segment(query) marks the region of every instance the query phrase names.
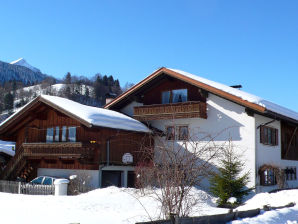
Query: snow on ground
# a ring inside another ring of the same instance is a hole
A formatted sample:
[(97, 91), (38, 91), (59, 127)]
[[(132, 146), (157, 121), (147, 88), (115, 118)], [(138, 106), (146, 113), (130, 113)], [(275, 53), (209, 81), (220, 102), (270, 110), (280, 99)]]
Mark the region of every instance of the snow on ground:
[(283, 206), (288, 204), (292, 202), (296, 203), (295, 207), (279, 209), (265, 212), (263, 211), (259, 216), (251, 218), (247, 218), (240, 220), (233, 221), (231, 224), (255, 224), (259, 223), (278, 224), (298, 224), (298, 192), (297, 188), (292, 190), (287, 190), (281, 191), (274, 193), (268, 194), (270, 193), (261, 193), (256, 195), (251, 199), (246, 202), (243, 206), (237, 208), (237, 210), (248, 210), (258, 208), (263, 208), (264, 205), (269, 205), (275, 207)]
[[(145, 197), (139, 198), (140, 202), (133, 195), (139, 190), (110, 187), (109, 188), (97, 189), (88, 193), (77, 196), (51, 196), (23, 195), (4, 193), (0, 193), (0, 199), (1, 223), (6, 223), (15, 224), (24, 223), (37, 224), (41, 223), (46, 224), (66, 224), (70, 223), (91, 224), (129, 224), (142, 221), (151, 221), (145, 210), (140, 203), (141, 202), (153, 219), (159, 216), (158, 209), (160, 205), (150, 197)], [(216, 208), (213, 202), (214, 198), (205, 193), (204, 191), (193, 189), (193, 194), (200, 194), (204, 200), (200, 202), (198, 206), (194, 207), (195, 211), (193, 215), (214, 214), (226, 213), (227, 209)]]
[(268, 211), (266, 212), (262, 211), (260, 215), (256, 217), (251, 218), (247, 218), (240, 220), (236, 220), (228, 224), (297, 224), (298, 216), (298, 207), (296, 206), (292, 208), (286, 208), (273, 211)]
[[(70, 223), (91, 224), (96, 224), (100, 223), (109, 224), (131, 224), (143, 221), (150, 221), (149, 213), (152, 219), (158, 219), (159, 215), (159, 204), (151, 197), (138, 197), (139, 190), (111, 187), (107, 188), (97, 189), (88, 193), (77, 196), (51, 196), (23, 195), (4, 193), (0, 193), (0, 199), (1, 223), (7, 223), (16, 224), (23, 223), (38, 224), (42, 221), (43, 224), (66, 224)], [(290, 208), (286, 208), (264, 212), (263, 210), (260, 215), (252, 218), (247, 218), (230, 222), (230, 224), (257, 224), (261, 223), (268, 224), (298, 224), (298, 205)], [(258, 194), (248, 201), (242, 206), (237, 208), (237, 210), (245, 210), (261, 208), (265, 205), (278, 206), (282, 206), (292, 202), (298, 203), (298, 190), (286, 190), (275, 193), (262, 193)], [(219, 214), (227, 213), (228, 209), (217, 208), (214, 202), (215, 198), (209, 195), (205, 192), (197, 189), (192, 189), (192, 194), (200, 196), (201, 200), (198, 205), (193, 208), (194, 210), (191, 216)]]

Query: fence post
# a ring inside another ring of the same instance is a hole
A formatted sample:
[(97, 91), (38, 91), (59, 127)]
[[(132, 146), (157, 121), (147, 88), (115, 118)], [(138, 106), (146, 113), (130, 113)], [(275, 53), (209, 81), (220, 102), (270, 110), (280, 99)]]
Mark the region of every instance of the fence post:
[(21, 182), (18, 182), (18, 194), (21, 194)]

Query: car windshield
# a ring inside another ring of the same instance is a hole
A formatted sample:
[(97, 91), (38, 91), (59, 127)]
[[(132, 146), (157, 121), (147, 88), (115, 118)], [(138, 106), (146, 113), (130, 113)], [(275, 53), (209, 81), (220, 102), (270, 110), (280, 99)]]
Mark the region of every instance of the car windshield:
[(53, 183), (53, 178), (49, 177), (45, 177), (45, 179), (43, 183), (45, 185), (52, 185)]
[(42, 184), (42, 181), (44, 177), (40, 177), (33, 179), (31, 182), (31, 183), (36, 184)]

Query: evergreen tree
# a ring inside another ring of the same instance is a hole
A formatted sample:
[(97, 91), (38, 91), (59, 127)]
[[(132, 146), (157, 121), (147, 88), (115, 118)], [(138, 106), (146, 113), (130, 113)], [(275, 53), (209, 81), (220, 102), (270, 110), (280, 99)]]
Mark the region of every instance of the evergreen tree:
[(72, 80), (71, 74), (72, 73), (68, 72), (65, 77), (64, 79), (64, 83), (67, 84), (71, 84)]
[(65, 97), (69, 99), (71, 99), (71, 90), (69, 86), (67, 86), (64, 90)]
[(8, 93), (4, 96), (4, 109), (8, 110), (12, 110), (13, 108), (14, 98), (13, 96), (10, 92)]
[(249, 172), (247, 172), (242, 175), (239, 175), (242, 173), (245, 164), (240, 160), (238, 155), (234, 152), (233, 147), (230, 143), (228, 148), (224, 150), (224, 154), (220, 164), (221, 166), (218, 173), (213, 174), (210, 180), (210, 190), (213, 195), (219, 197), (218, 203), (220, 207), (221, 206), (227, 205), (227, 200), (232, 197), (237, 198), (237, 203), (241, 203), (244, 196), (249, 194), (249, 192), (254, 188), (247, 188), (246, 186), (249, 182)]
[(104, 86), (108, 86), (108, 78), (105, 74), (102, 79), (103, 80), (103, 84)]
[(115, 82), (115, 86), (120, 88), (120, 84), (118, 79), (116, 79)]
[(86, 86), (85, 87), (85, 95), (87, 99), (89, 98), (90, 94), (89, 88)]

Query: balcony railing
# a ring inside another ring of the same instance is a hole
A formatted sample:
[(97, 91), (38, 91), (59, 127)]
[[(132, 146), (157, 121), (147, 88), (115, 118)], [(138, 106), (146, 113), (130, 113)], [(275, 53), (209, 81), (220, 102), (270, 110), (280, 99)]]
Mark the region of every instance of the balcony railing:
[(136, 107), (134, 107), (134, 118), (139, 120), (142, 121), (155, 120), (166, 119), (189, 118), (202, 118), (207, 119), (207, 113), (206, 102), (190, 101), (188, 102), (179, 103), (171, 104), (166, 104), (148, 105)]
[(35, 157), (49, 157), (70, 158), (91, 158), (94, 154), (94, 147), (91, 147), (80, 142), (58, 142), (56, 143), (24, 143), (22, 144), (24, 151), (24, 156)]

